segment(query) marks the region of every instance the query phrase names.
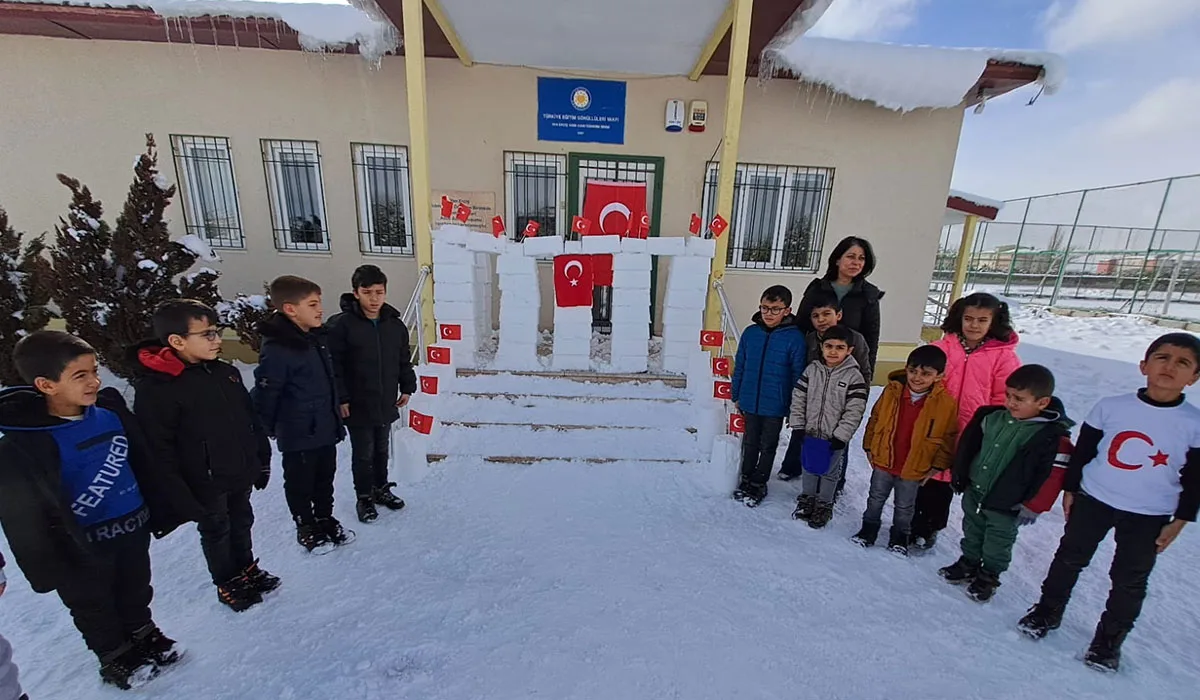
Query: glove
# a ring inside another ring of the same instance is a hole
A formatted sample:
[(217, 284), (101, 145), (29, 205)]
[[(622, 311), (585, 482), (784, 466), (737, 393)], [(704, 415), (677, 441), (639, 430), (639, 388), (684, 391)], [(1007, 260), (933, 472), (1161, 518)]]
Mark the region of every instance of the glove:
[(270, 474), (271, 474), (269, 466), (264, 466), (260, 472), (253, 485), (256, 490), (264, 490), (268, 485), (270, 478)]
[(959, 479), (952, 478), (950, 484), (951, 482), (951, 487), (954, 493), (961, 494), (965, 492), (967, 484)]
[(845, 450), (846, 446), (847, 446), (845, 442), (839, 439), (834, 438), (830, 440), (831, 449), (834, 451), (840, 451)]
[(1039, 516), (1039, 513), (1029, 510), (1026, 506), (1022, 505), (1017, 516), (1017, 526), (1022, 527), (1035, 523)]

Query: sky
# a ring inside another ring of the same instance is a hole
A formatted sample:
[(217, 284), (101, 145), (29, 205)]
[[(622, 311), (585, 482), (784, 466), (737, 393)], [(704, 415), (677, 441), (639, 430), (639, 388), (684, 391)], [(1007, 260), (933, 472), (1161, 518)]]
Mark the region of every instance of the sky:
[(989, 102), (981, 115), (967, 110), (952, 186), (997, 200), (1200, 173), (1200, 0), (836, 0), (811, 33), (828, 37), (912, 44), (1042, 49), (1059, 53), (1067, 60), (1068, 82), (1055, 95), (1043, 95), (1032, 105), (1027, 104), (1038, 90), (1031, 86)]

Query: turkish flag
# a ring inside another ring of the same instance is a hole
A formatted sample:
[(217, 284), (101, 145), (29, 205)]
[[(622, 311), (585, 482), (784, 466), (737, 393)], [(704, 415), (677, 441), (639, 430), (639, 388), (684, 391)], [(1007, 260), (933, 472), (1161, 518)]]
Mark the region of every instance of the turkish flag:
[(745, 424), (744, 417), (740, 414), (730, 414), (729, 427), (729, 432), (734, 435), (744, 434), (745, 430)]
[(591, 256), (593, 261), (593, 282), (594, 286), (603, 287), (612, 287), (614, 279), (614, 263), (612, 254), (595, 254)]
[(420, 376), (420, 386), (422, 393), (430, 395), (437, 395), (439, 380), (437, 376)]
[(554, 285), (556, 305), (560, 307), (592, 307), (593, 299), (594, 275), (592, 256), (582, 255), (563, 255), (554, 257)]
[(450, 364), (451, 358), (451, 350), (447, 347), (429, 346), (427, 349), (427, 362), (431, 364), (441, 364), (446, 365)]
[(732, 400), (732, 383), (725, 381), (714, 381), (714, 398), (725, 400)]
[(689, 227), (689, 232), (693, 235), (700, 235), (702, 228), (702, 220), (700, 216), (694, 213), (691, 216)]
[(640, 239), (645, 239), (649, 237), (651, 223), (649, 213), (643, 210), (638, 219), (638, 224), (636, 233), (636, 237)]
[(456, 208), (455, 216), (460, 222), (465, 223), (468, 221), (471, 213), (471, 208), (461, 201)]
[(574, 216), (572, 222), (572, 231), (580, 236), (585, 236), (590, 234), (592, 224), (590, 220), (581, 216)]
[(730, 360), (726, 357), (717, 357), (712, 359), (712, 370), (715, 375), (723, 377), (730, 377)]
[(716, 238), (720, 237), (728, 227), (728, 222), (724, 217), (719, 214), (717, 214), (711, 222), (709, 227)]
[(724, 343), (724, 335), (722, 331), (702, 330), (700, 334), (700, 343), (701, 347), (721, 347)]
[(440, 339), (457, 341), (462, 339), (462, 326), (458, 324), (440, 324), (439, 329)]
[(443, 195), (441, 198), (441, 206), (440, 213), (442, 218), (451, 218), (453, 211), (453, 203), (447, 196)]
[(431, 416), (413, 410), (409, 410), (409, 426), (415, 431), (422, 434), (429, 435), (432, 430), (434, 418)]
[(532, 238), (537, 237), (540, 225), (537, 221), (529, 220), (524, 230), (524, 238)]
[(493, 233), (496, 238), (499, 238), (505, 235), (505, 225), (502, 216), (495, 216), (492, 220), (492, 227)]
[(621, 235), (637, 231), (637, 214), (646, 211), (647, 187), (645, 182), (623, 182), (588, 180), (585, 190), (582, 216), (592, 222), (595, 227), (594, 234)]

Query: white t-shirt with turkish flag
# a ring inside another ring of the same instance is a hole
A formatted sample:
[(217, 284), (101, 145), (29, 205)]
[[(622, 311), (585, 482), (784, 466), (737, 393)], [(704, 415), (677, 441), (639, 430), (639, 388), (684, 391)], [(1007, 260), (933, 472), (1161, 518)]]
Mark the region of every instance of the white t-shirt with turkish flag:
[(1103, 433), (1096, 456), (1082, 471), (1082, 488), (1089, 495), (1117, 509), (1147, 515), (1173, 515), (1176, 511), (1182, 489), (1180, 474), (1190, 449), (1200, 448), (1200, 410), (1186, 402), (1174, 407), (1159, 407), (1146, 403), (1134, 393), (1101, 399), (1094, 407), (1085, 422)]

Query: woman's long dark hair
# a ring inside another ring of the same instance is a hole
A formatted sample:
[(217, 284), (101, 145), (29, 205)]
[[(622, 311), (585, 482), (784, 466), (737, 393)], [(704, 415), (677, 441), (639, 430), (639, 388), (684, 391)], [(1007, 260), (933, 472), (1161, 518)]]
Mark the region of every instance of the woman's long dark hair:
[(866, 279), (873, 271), (876, 264), (876, 259), (871, 244), (865, 239), (854, 236), (849, 236), (840, 241), (831, 253), (828, 260), (828, 266), (823, 279), (829, 281), (836, 281), (838, 277), (838, 261), (851, 247), (858, 246), (864, 251), (865, 263), (862, 271), (854, 280)]
[(962, 333), (962, 321), (966, 308), (970, 307), (988, 310), (992, 312), (992, 321), (985, 339), (990, 338), (1006, 343), (1011, 337), (1014, 331), (1008, 305), (996, 297), (987, 293), (977, 292), (957, 300), (952, 304), (940, 329), (946, 333), (953, 333), (961, 337)]

